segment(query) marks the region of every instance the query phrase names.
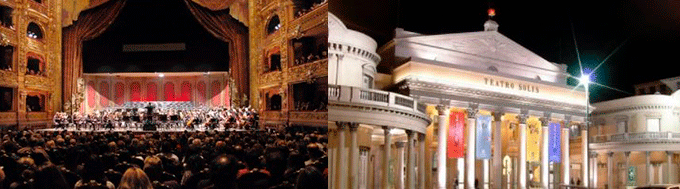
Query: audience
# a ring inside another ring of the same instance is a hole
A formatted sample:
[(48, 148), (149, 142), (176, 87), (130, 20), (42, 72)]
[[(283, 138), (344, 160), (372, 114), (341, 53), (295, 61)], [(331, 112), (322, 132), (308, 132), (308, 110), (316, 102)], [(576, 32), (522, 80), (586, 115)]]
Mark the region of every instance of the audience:
[(48, 132), (28, 130), (16, 131), (0, 131), (1, 140), (0, 151), (0, 189), (29, 188), (42, 188), (73, 189), (78, 188), (143, 189), (162, 188), (175, 189), (194, 188), (201, 189), (208, 188), (231, 189), (326, 188), (327, 175), (323, 174), (327, 169), (326, 150), (327, 140), (325, 132), (288, 126), (284, 131), (275, 129), (231, 132), (227, 131), (184, 132), (170, 133), (96, 132), (83, 132), (61, 131)]

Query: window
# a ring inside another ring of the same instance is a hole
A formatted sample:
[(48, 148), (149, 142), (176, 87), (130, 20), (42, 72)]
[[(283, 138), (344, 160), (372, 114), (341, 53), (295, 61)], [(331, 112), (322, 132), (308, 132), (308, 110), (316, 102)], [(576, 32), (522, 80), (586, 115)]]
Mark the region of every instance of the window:
[(619, 120), (621, 121), (617, 121), (617, 129), (618, 133), (626, 133), (627, 131), (627, 121), (623, 120)]
[(14, 110), (13, 106), (14, 102), (13, 103), (14, 95), (14, 88), (4, 87), (0, 87), (0, 112), (5, 112)]
[(35, 39), (42, 39), (43, 37), (43, 32), (39, 25), (33, 22), (32, 22), (28, 25), (27, 32), (27, 37)]
[(0, 70), (11, 71), (12, 71), (13, 63), (13, 55), (14, 47), (12, 46), (3, 46), (5, 47), (0, 47), (0, 56)]
[(26, 69), (27, 67), (26, 73), (27, 75), (46, 76), (45, 72), (44, 71), (44, 64), (43, 59), (41, 56), (34, 53), (29, 53), (28, 55)]
[(281, 69), (281, 55), (279, 54), (272, 54), (269, 59), (270, 65), (269, 64), (270, 68), (269, 71), (280, 71)]
[(13, 9), (10, 7), (5, 6), (1, 6), (0, 9), (0, 25), (1, 25), (8, 28), (13, 28), (13, 24), (12, 15)]
[(40, 112), (45, 111), (44, 106), (45, 108), (45, 95), (43, 94), (28, 94), (26, 97), (26, 106), (27, 112)]
[(363, 77), (362, 87), (365, 88), (369, 88), (369, 89), (373, 88), (373, 78), (370, 76), (366, 74), (364, 74)]
[(274, 15), (269, 21), (266, 28), (267, 34), (271, 34), (279, 30), (281, 26), (280, 21), (278, 15)]
[(646, 122), (647, 122), (647, 132), (659, 132), (660, 130), (660, 118), (648, 118)]

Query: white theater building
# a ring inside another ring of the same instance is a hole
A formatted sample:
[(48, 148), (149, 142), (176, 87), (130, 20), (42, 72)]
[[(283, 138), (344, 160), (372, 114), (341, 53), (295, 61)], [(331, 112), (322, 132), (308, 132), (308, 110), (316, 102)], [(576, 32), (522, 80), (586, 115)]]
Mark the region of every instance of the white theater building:
[(602, 188), (627, 188), (655, 184), (678, 183), (679, 179), (678, 169), (680, 145), (680, 94), (677, 90), (680, 85), (680, 78), (676, 77), (654, 82), (662, 84), (656, 88), (667, 88), (669, 94), (661, 94), (662, 90), (657, 90), (656, 94), (647, 92), (643, 92), (635, 96), (612, 100), (593, 104), (597, 109), (592, 112), (591, 143), (591, 149), (594, 153), (593, 158), (597, 160), (597, 178), (607, 178), (597, 180), (597, 187)]
[[(484, 24), (484, 31), (435, 35), (425, 35), (396, 29), (395, 38), (377, 50), (375, 41), (366, 35), (347, 29), (337, 17), (329, 14), (329, 155), (330, 188), (453, 188), (474, 188), (476, 182), (484, 188), (553, 188), (570, 183), (573, 178), (590, 178), (582, 165), (592, 165), (583, 149), (587, 132), (582, 130), (586, 112), (586, 96), (582, 89), (573, 90), (574, 86), (567, 85), (567, 66), (549, 62), (498, 32), (499, 25), (491, 19)], [(447, 143), (450, 115), (464, 113), (465, 156), (457, 158), (447, 158)], [(491, 159), (478, 160), (475, 155), (476, 119), (492, 116), (491, 133)], [(560, 154), (559, 162), (548, 161), (549, 141), (548, 123), (559, 124), (557, 135), (561, 150), (552, 153)], [(379, 66), (389, 68), (389, 73), (376, 73)]]

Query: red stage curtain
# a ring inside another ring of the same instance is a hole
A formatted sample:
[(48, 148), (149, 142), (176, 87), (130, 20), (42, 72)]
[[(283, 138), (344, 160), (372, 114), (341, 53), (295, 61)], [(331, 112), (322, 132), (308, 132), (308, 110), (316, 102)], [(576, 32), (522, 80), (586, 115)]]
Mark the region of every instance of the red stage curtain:
[(129, 98), (130, 96), (130, 101), (142, 101), (141, 96), (141, 87), (139, 82), (135, 82), (130, 85), (130, 93)]
[(100, 85), (100, 95), (101, 93), (100, 100), (100, 104), (102, 107), (106, 107), (108, 106), (109, 98), (108, 100), (109, 94), (109, 86), (107, 82), (101, 82)]
[(148, 83), (147, 86), (146, 97), (146, 101), (156, 101), (157, 97), (157, 87), (156, 83)]
[(185, 0), (186, 3), (190, 11), (202, 26), (214, 36), (223, 41), (227, 42), (229, 46), (229, 59), (230, 75), (234, 80), (239, 96), (243, 96), (241, 94), (249, 95), (249, 87), (248, 44), (248, 34), (247, 27), (239, 22), (231, 16), (228, 9), (214, 11), (204, 7), (194, 2), (194, 0)]
[(110, 0), (110, 1), (89, 10), (81, 12), (78, 18), (78, 21), (62, 30), (63, 42), (62, 48), (63, 62), (63, 101), (70, 100), (75, 88), (77, 78), (82, 77), (83, 68), (82, 65), (82, 44), (83, 42), (94, 38), (103, 33), (114, 20), (124, 5), (126, 0)]
[(117, 83), (116, 83), (114, 87), (115, 89), (115, 103), (118, 105), (122, 105), (124, 102), (124, 87), (123, 83), (119, 82)]
[(199, 105), (203, 105), (205, 104), (206, 96), (206, 86), (205, 82), (201, 81), (200, 80), (197, 84), (197, 101)]
[(95, 93), (96, 93), (94, 88), (95, 86), (94, 82), (88, 82), (87, 87), (87, 103), (90, 108), (94, 108), (96, 104), (95, 97)]
[(175, 101), (174, 84), (170, 82), (166, 82), (168, 83), (165, 83), (164, 89), (165, 101)]

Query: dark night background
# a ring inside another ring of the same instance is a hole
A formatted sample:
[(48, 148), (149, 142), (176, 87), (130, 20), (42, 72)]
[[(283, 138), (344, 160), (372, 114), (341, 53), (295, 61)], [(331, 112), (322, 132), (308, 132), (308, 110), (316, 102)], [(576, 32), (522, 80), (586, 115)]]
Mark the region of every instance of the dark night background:
[[(679, 69), (675, 69), (677, 53), (680, 49), (677, 45), (680, 40), (680, 1), (662, 0), (657, 1), (637, 0), (609, 1), (473, 1), (452, 1), (382, 0), (369, 1), (359, 0), (330, 0), (329, 11), (339, 17), (350, 28), (368, 34), (378, 41), (379, 46), (392, 39), (394, 28), (400, 27), (406, 30), (426, 34), (438, 34), (479, 31), (483, 30), (483, 23), (488, 19), (487, 8), (494, 8), (497, 12), (493, 19), (499, 23), (499, 32), (549, 61), (569, 65), (568, 72), (575, 77), (580, 75), (572, 31), (572, 24), (584, 68), (593, 69), (621, 44), (621, 48), (615, 53), (595, 72), (596, 82), (622, 90), (626, 93), (616, 91), (596, 86), (591, 86), (591, 103), (634, 95), (633, 85), (680, 75)], [(575, 85), (576, 81), (570, 79), (569, 84)]]
[[(83, 61), (85, 73), (118, 72), (171, 72), (194, 71), (228, 71), (228, 44), (214, 37), (198, 23), (189, 10), (183, 0), (128, 0), (118, 16), (113, 23), (103, 34), (92, 40), (85, 42), (83, 46)], [(185, 43), (186, 51), (137, 52), (122, 52), (122, 45), (127, 44), (156, 44), (159, 43)]]

